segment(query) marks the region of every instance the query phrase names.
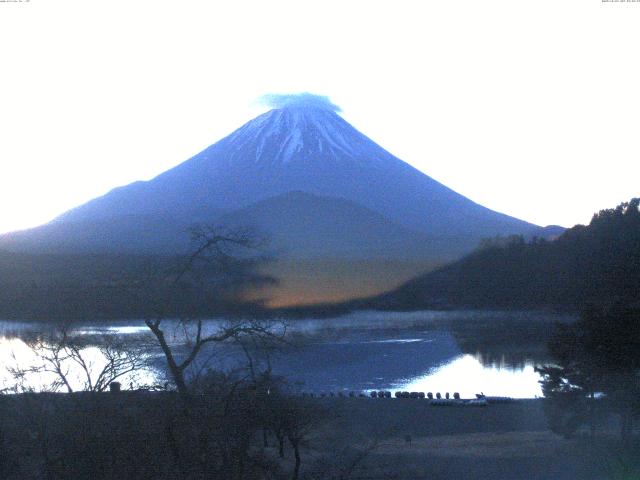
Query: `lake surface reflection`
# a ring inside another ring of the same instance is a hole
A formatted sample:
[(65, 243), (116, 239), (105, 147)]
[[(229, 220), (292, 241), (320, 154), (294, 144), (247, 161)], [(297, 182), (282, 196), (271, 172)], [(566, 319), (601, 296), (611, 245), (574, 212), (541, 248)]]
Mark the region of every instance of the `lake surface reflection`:
[(423, 376), (401, 382), (391, 390), (433, 392), (441, 392), (444, 398), (445, 392), (458, 392), (464, 398), (473, 398), (476, 393), (484, 393), (488, 395), (507, 396), (515, 398), (531, 398), (543, 395), (539, 382), (540, 377), (534, 370), (536, 363), (532, 361), (522, 366), (483, 364), (481, 355), (464, 354), (441, 366), (433, 368)]
[[(264, 367), (269, 363), (274, 374), (284, 376), (293, 391), (322, 393), (377, 390), (439, 392), (458, 392), (464, 397), (472, 397), (477, 393), (524, 398), (541, 396), (539, 377), (533, 367), (549, 363), (545, 346), (553, 323), (571, 321), (571, 317), (546, 314), (465, 311), (461, 312), (360, 312), (330, 319), (311, 319), (288, 321), (287, 330), (288, 343), (268, 353), (254, 352), (254, 361)], [(123, 378), (123, 386), (161, 384), (165, 378), (163, 357), (142, 321), (122, 321), (102, 324), (74, 325), (74, 331), (89, 338), (105, 333), (148, 343), (149, 367), (134, 378)], [(35, 365), (42, 359), (24, 341), (34, 334), (52, 329), (51, 325), (15, 322), (0, 322), (0, 380), (7, 389), (16, 381), (5, 367)], [(245, 353), (237, 344), (210, 346), (200, 357), (209, 361), (207, 365), (198, 364), (196, 368), (235, 369), (247, 363)], [(22, 380), (31, 388), (41, 391), (51, 380), (51, 374), (34, 374)], [(184, 339), (177, 323), (168, 321), (164, 324), (178, 350)], [(85, 353), (97, 369), (103, 361), (97, 349), (88, 342)], [(209, 320), (206, 329), (214, 330), (223, 324), (225, 320)]]

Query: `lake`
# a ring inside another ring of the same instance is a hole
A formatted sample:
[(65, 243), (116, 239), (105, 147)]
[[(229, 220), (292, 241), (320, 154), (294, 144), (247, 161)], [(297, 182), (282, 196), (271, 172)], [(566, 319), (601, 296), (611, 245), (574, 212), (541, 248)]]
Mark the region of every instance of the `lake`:
[[(422, 311), (405, 313), (391, 312), (358, 312), (334, 318), (294, 320), (286, 321), (286, 343), (273, 345), (266, 350), (245, 343), (245, 350), (235, 343), (212, 346), (202, 351), (193, 371), (212, 368), (230, 371), (247, 365), (247, 352), (258, 369), (271, 365), (272, 372), (285, 378), (289, 389), (298, 392), (328, 393), (368, 392), (372, 390), (439, 392), (459, 392), (463, 398), (474, 397), (476, 393), (523, 398), (542, 396), (535, 367), (549, 363), (546, 345), (554, 323), (572, 321), (570, 316), (546, 313), (455, 311), (442, 312)], [(38, 334), (53, 331), (55, 327), (48, 324), (0, 321), (0, 380), (8, 390), (15, 386), (16, 378), (5, 368), (18, 366), (31, 370), (21, 377), (22, 389), (46, 390), (56, 376), (37, 367), (43, 364), (41, 356), (25, 343)], [(123, 386), (162, 384), (166, 379), (162, 354), (143, 322), (130, 320), (96, 324), (73, 324), (72, 331), (87, 338), (83, 352), (94, 370), (99, 370), (105, 361), (91, 341), (106, 333), (137, 344), (145, 344), (149, 362), (147, 369), (122, 379)], [(185, 331), (177, 321), (164, 321), (163, 327), (179, 355), (184, 352)], [(205, 328), (213, 332), (226, 322), (222, 319), (205, 321)], [(72, 384), (79, 385), (80, 374), (71, 365), (67, 367)], [(284, 323), (274, 322), (274, 328), (282, 330)]]

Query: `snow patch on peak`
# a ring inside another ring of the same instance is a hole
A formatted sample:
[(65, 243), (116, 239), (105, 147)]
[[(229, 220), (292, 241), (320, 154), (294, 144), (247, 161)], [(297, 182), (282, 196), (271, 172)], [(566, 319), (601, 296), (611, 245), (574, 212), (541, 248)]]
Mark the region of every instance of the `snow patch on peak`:
[(359, 132), (334, 111), (312, 105), (299, 105), (295, 104), (271, 110), (250, 121), (227, 138), (234, 151), (246, 158), (249, 151), (254, 163), (264, 163), (270, 165), (312, 160), (316, 158), (349, 158), (355, 161), (370, 164), (387, 161), (386, 155), (380, 155), (383, 150)]
[(304, 140), (301, 132), (299, 129), (293, 128), (282, 145), (276, 156), (276, 160), (279, 160), (285, 163), (289, 162), (293, 157), (297, 153), (303, 149), (304, 145)]

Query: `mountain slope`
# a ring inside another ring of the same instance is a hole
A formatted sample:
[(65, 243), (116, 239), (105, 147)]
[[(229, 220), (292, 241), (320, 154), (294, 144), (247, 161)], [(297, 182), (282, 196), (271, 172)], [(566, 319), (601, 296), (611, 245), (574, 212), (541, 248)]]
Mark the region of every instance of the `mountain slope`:
[(250, 226), (270, 240), (272, 249), (280, 256), (302, 259), (324, 258), (329, 259), (381, 259), (390, 258), (402, 260), (421, 259), (430, 259), (441, 262), (455, 258), (472, 247), (466, 237), (458, 238), (433, 238), (390, 221), (378, 213), (345, 199), (326, 197), (300, 192), (289, 192), (260, 202), (220, 217), (219, 224), (231, 226)]
[(161, 254), (182, 253), (189, 244), (188, 228), (195, 222), (167, 214), (123, 214), (112, 217), (103, 217), (96, 219), (81, 219), (77, 221), (61, 222), (56, 221), (33, 229), (9, 233), (0, 237), (0, 247), (10, 251), (44, 253), (67, 253), (86, 254), (90, 253)]
[(4, 236), (0, 242), (4, 248), (16, 251), (55, 253), (65, 252), (84, 253), (103, 253), (117, 252), (131, 254), (150, 252), (160, 254), (184, 253), (188, 251), (190, 244), (189, 228), (196, 223), (217, 225), (226, 228), (248, 228), (269, 240), (269, 249), (277, 257), (313, 259), (321, 258), (362, 260), (366, 259), (431, 260), (438, 263), (453, 260), (475, 246), (477, 240), (471, 236), (434, 237), (412, 230), (389, 220), (378, 213), (345, 199), (319, 196), (300, 192), (288, 192), (226, 214), (209, 211), (210, 216), (186, 213), (183, 217), (175, 217), (167, 214), (125, 215), (93, 221), (89, 220), (54, 222), (30, 230), (10, 233)]
[(317, 107), (287, 107), (265, 113), (185, 162), (147, 182), (138, 182), (115, 190), (59, 217), (56, 222), (84, 221), (115, 217), (124, 213), (131, 215), (151, 215), (169, 213), (175, 217), (183, 217), (204, 209), (211, 209), (229, 212), (293, 190), (323, 196), (346, 198), (409, 228), (433, 235), (473, 235), (477, 238), (509, 233), (524, 233), (536, 227), (532, 224), (489, 210), (458, 194), (393, 156), (355, 129), (334, 112)]
[(69, 211), (42, 227), (0, 236), (0, 249), (31, 253), (78, 254), (82, 253), (164, 255), (187, 252), (190, 247), (188, 230), (194, 223), (252, 227), (270, 236), (277, 261), (271, 272), (282, 280), (279, 292), (268, 295), (280, 297), (272, 304), (337, 301), (391, 289), (417, 274), (454, 259), (475, 247), (483, 238), (511, 234), (547, 236), (548, 230), (480, 206), (403, 162), (366, 137), (330, 109), (313, 106), (292, 105), (266, 112), (180, 165), (150, 180), (121, 187)]

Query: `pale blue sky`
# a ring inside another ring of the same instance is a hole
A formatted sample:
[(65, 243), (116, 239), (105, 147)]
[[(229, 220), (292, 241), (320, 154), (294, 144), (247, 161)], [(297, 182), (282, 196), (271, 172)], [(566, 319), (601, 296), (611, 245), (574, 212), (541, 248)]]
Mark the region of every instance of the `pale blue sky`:
[(588, 222), (593, 212), (640, 194), (640, 61), (640, 3), (610, 3), (594, 0), (317, 1), (94, 1), (32, 0), (27, 3), (0, 3), (0, 232), (37, 225), (116, 186), (152, 177), (188, 158), (266, 109), (254, 101), (263, 94), (307, 91), (325, 95), (342, 108), (344, 118), (395, 155), (466, 196), (489, 207), (539, 224)]

